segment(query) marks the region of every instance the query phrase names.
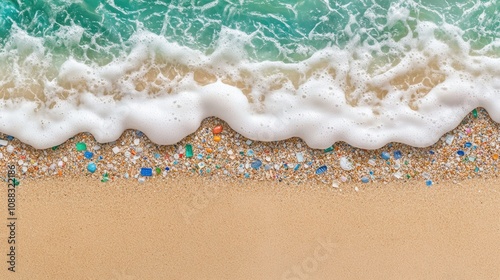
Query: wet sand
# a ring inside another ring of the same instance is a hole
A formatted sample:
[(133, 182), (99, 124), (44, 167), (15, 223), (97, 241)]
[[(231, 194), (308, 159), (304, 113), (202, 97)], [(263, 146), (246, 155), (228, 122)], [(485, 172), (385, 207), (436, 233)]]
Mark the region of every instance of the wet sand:
[[(443, 182), (429, 187), (408, 183), (344, 184), (339, 190), (328, 185), (292, 184), (250, 181), (242, 183), (228, 183), (224, 180), (196, 178), (161, 180), (149, 180), (140, 185), (136, 180), (115, 181), (104, 184), (94, 179), (64, 177), (39, 180), (27, 180), (17, 187), (16, 216), (16, 273), (8, 271), (6, 226), (2, 230), (0, 279), (500, 279), (500, 179), (468, 179), (459, 183)], [(6, 182), (0, 193), (2, 204), (7, 204)], [(7, 224), (6, 212), (1, 211), (0, 218)]]

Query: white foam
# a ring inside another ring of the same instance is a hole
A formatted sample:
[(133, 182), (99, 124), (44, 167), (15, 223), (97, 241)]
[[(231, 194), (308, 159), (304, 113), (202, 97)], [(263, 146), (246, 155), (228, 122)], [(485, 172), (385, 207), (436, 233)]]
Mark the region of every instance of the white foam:
[[(12, 135), (37, 148), (46, 148), (57, 145), (80, 132), (91, 132), (99, 142), (115, 141), (125, 129), (139, 129), (157, 144), (174, 144), (197, 129), (204, 118), (215, 116), (227, 121), (232, 128), (246, 137), (256, 140), (271, 141), (297, 137), (304, 139), (311, 148), (325, 148), (338, 141), (345, 141), (354, 146), (371, 149), (380, 147), (389, 142), (400, 142), (419, 147), (432, 145), (444, 134), (456, 127), (467, 113), (477, 106), (485, 107), (495, 121), (500, 122), (500, 58), (471, 55), (467, 43), (463, 42), (452, 47), (434, 38), (433, 31), (438, 27), (428, 24), (420, 24), (417, 28), (419, 35), (416, 39), (410, 34), (398, 42), (387, 42), (394, 50), (410, 48), (396, 65), (382, 64), (372, 72), (368, 70), (375, 60), (369, 53), (373, 46), (361, 46), (354, 43), (352, 49), (341, 50), (335, 47), (327, 47), (301, 63), (265, 62), (253, 62), (244, 56), (244, 48), (252, 36), (228, 29), (224, 30), (216, 51), (209, 55), (169, 42), (165, 38), (146, 32), (138, 32), (128, 41), (134, 46), (129, 53), (104, 66), (98, 66), (69, 58), (60, 67), (56, 76), (52, 77), (47, 72), (43, 81), (44, 94), (54, 106), (39, 106), (41, 101), (8, 99), (0, 101), (0, 131)], [(43, 47), (38, 40), (28, 38), (19, 29), (11, 39), (16, 48), (7, 49), (13, 61), (2, 71), (3, 79), (0, 86), (13, 78), (26, 83), (30, 71), (24, 71), (26, 56), (34, 53), (43, 65), (55, 65), (52, 57), (40, 57)], [(137, 79), (155, 67), (154, 59), (159, 57), (170, 64), (185, 65), (187, 69), (200, 69), (217, 77), (216, 81), (203, 85), (196, 82), (192, 71), (170, 80), (163, 76), (155, 77), (159, 84), (155, 95), (136, 88)], [(406, 85), (396, 82), (398, 77), (415, 76), (415, 73), (425, 73), (426, 78), (418, 83)], [(245, 82), (251, 89), (247, 96), (240, 88), (223, 82), (227, 77)], [(391, 12), (395, 21), (409, 16), (405, 11), (394, 8)], [(80, 35), (77, 29), (65, 39), (68, 44), (77, 42)], [(64, 87), (64, 83), (84, 85), (83, 90), (76, 87), (70, 90)], [(412, 101), (412, 94), (425, 89), (429, 92)], [(388, 92), (381, 99), (372, 88)], [(60, 97), (65, 90), (71, 94), (65, 100)], [(426, 86), (432, 79), (438, 81), (438, 85)], [(284, 85), (280, 88), (273, 87), (278, 83)], [(438, 65), (438, 69), (432, 69), (432, 65)], [(458, 32), (450, 27), (449, 32)], [(174, 89), (169, 94), (167, 88)]]

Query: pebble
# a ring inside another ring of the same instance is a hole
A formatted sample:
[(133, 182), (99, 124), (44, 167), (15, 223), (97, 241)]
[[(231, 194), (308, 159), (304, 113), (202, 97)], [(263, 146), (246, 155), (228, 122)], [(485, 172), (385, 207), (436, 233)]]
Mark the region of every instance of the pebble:
[(12, 145), (8, 145), (6, 149), (7, 152), (9, 153), (13, 153), (14, 151), (14, 147)]
[(212, 131), (214, 135), (215, 134), (219, 134), (223, 131), (223, 127), (222, 125), (218, 125), (214, 127)]
[(112, 148), (113, 153), (116, 154), (120, 152), (120, 148), (116, 146)]
[(193, 157), (193, 149), (191, 144), (186, 144), (185, 147), (185, 152), (186, 158), (190, 158)]
[(135, 138), (133, 142), (134, 144), (134, 145), (138, 146), (140, 143), (140, 139), (136, 138), (136, 140)]
[(213, 138), (214, 141), (216, 142), (220, 142), (221, 141), (221, 137), (219, 135), (215, 135)]
[(251, 145), (253, 142), (254, 141), (248, 140), (245, 142), (247, 145)]
[(0, 139), (0, 146), (7, 146), (8, 145), (8, 141), (3, 139)]
[(369, 182), (369, 178), (365, 176), (361, 178), (361, 181), (364, 183), (368, 183)]

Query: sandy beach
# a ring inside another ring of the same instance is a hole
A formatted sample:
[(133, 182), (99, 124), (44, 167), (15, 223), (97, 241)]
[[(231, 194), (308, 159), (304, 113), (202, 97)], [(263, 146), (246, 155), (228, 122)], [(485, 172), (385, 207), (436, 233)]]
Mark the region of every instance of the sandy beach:
[[(431, 147), (417, 148), (392, 142), (377, 150), (360, 149), (344, 143), (336, 143), (324, 150), (311, 149), (299, 138), (275, 142), (260, 142), (245, 138), (234, 131), (224, 121), (214, 118), (205, 119), (197, 131), (175, 145), (165, 146), (154, 144), (139, 130), (126, 130), (119, 139), (110, 143), (97, 143), (91, 134), (82, 133), (51, 149), (37, 150), (10, 136), (1, 135), (0, 162), (4, 167), (0, 197), (6, 210), (0, 213), (5, 225), (0, 231), (2, 263), (0, 279), (384, 279), (500, 279), (500, 182), (498, 178), (500, 127), (481, 108), (467, 116), (461, 124)], [(7, 184), (9, 177), (15, 177), (17, 186)]]
[[(0, 279), (500, 279), (500, 182), (496, 180), (473, 179), (456, 183), (442, 183), (431, 188), (410, 183), (351, 184), (337, 189), (325, 184), (290, 185), (281, 183), (255, 182), (229, 183), (225, 180), (196, 178), (161, 180), (150, 180), (142, 184), (130, 180), (102, 183), (92, 179), (56, 178), (58, 179), (28, 180), (17, 188), (16, 273), (8, 271), (6, 261), (6, 231), (2, 230), (2, 254), (4, 259), (0, 274)], [(1, 188), (0, 195), (5, 201), (7, 188)], [(6, 213), (2, 210), (0, 219), (7, 221)]]

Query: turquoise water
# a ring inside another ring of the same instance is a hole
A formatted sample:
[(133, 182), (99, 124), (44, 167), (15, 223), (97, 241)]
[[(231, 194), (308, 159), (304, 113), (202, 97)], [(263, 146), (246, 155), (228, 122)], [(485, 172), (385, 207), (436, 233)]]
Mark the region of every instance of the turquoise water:
[(445, 133), (456, 127), (467, 113), (479, 106), (484, 107), (495, 121), (500, 122), (500, 4), (499, 0), (461, 1), (311, 0), (230, 0), (207, 1), (123, 0), (24, 0), (12, 1), (0, 0), (0, 132), (12, 135), (35, 147), (44, 148), (59, 144), (79, 132), (91, 132), (99, 142), (115, 141), (126, 128), (140, 129), (158, 144), (173, 144), (196, 130), (204, 118), (214, 116), (224, 120), (239, 133), (250, 139), (268, 141), (299, 137), (315, 148), (326, 148), (338, 141), (365, 148), (378, 148), (389, 142), (400, 142), (418, 146), (432, 145)]
[[(462, 39), (470, 44), (472, 50), (480, 50), (500, 36), (500, 2), (496, 0), (482, 1), (384, 1), (361, 1), (357, 0), (325, 1), (312, 0), (302, 1), (279, 0), (227, 1), (188, 1), (140, 0), (136, 1), (114, 0), (103, 1), (37, 0), (10, 1), (2, 0), (0, 4), (0, 47), (5, 45), (16, 26), (31, 36), (42, 38), (47, 52), (57, 56), (71, 56), (81, 60), (92, 61), (102, 64), (107, 63), (122, 52), (128, 51), (130, 46), (127, 42), (132, 35), (139, 30), (146, 30), (165, 37), (169, 41), (210, 54), (216, 48), (222, 28), (238, 30), (252, 36), (244, 46), (249, 58), (257, 60), (279, 60), (287, 62), (303, 60), (323, 48), (333, 45), (343, 48), (354, 45), (376, 45), (375, 51), (388, 52), (388, 46), (383, 42), (398, 41), (410, 32), (417, 36), (414, 29), (418, 21), (429, 21), (438, 25), (449, 24), (458, 28)], [(65, 44), (59, 35), (61, 31), (75, 26), (83, 28), (82, 38), (71, 44)], [(397, 9), (409, 10), (409, 15), (397, 20)], [(445, 34), (436, 34), (446, 41), (454, 40)], [(492, 53), (498, 54), (498, 47)]]

